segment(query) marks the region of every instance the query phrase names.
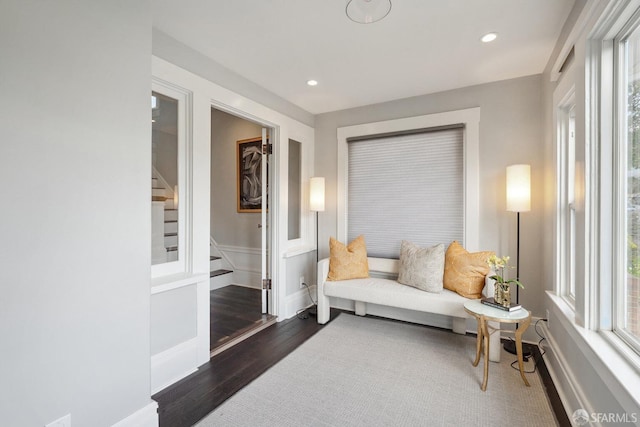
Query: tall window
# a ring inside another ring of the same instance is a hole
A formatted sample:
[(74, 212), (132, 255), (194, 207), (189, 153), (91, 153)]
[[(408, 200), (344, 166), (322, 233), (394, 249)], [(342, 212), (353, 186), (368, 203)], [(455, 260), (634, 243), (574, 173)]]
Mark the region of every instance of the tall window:
[(454, 239), (464, 243), (464, 186), (463, 127), (373, 138), (369, 137), (348, 140), (348, 239), (351, 240), (361, 234), (366, 238), (368, 254), (375, 257), (398, 258), (400, 250), (400, 244), (403, 239), (425, 246), (447, 243)]
[(575, 177), (575, 103), (573, 90), (558, 107), (557, 118), (558, 134), (557, 138), (558, 144), (558, 184), (559, 204), (558, 208), (559, 216), (559, 248), (558, 253), (560, 258), (558, 276), (560, 287), (560, 293), (570, 305), (575, 306), (575, 290), (576, 279), (575, 274), (576, 246)]
[(619, 66), (616, 92), (617, 96), (618, 112), (617, 122), (619, 126), (615, 142), (614, 161), (614, 210), (618, 214), (614, 214), (616, 246), (620, 261), (617, 265), (617, 275), (614, 282), (614, 309), (613, 324), (615, 332), (640, 352), (640, 20), (637, 15), (621, 32), (617, 40), (617, 62)]

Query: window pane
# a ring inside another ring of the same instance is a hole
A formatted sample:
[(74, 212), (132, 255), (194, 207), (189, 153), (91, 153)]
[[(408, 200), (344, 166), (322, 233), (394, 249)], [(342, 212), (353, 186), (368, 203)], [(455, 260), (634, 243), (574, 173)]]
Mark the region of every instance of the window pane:
[(301, 143), (293, 140), (289, 139), (288, 186), (288, 240), (300, 239), (301, 205)]
[(559, 193), (561, 212), (559, 234), (560, 241), (558, 254), (561, 260), (558, 264), (559, 272), (559, 292), (571, 305), (575, 305), (576, 267), (576, 224), (575, 201), (576, 160), (575, 149), (575, 104), (572, 94), (569, 102), (559, 107), (558, 114), (558, 163)]
[(568, 178), (567, 182), (568, 210), (568, 229), (569, 235), (568, 242), (569, 262), (569, 276), (568, 285), (569, 283), (568, 295), (571, 300), (575, 300), (575, 274), (576, 268), (575, 264), (576, 258), (575, 242), (576, 238), (576, 228), (575, 199), (575, 188), (576, 170), (575, 166), (576, 162), (575, 143), (575, 105), (571, 105), (568, 112), (567, 158), (567, 168)]
[(178, 260), (178, 196), (177, 192), (178, 184), (178, 100), (156, 92), (152, 92), (152, 190), (152, 265)]
[(627, 114), (626, 167), (626, 237), (627, 241), (626, 250), (626, 279), (623, 284), (616, 306), (622, 315), (617, 329), (622, 329), (636, 339), (640, 339), (640, 194), (640, 34), (637, 29), (624, 44), (624, 51), (626, 66), (627, 104)]

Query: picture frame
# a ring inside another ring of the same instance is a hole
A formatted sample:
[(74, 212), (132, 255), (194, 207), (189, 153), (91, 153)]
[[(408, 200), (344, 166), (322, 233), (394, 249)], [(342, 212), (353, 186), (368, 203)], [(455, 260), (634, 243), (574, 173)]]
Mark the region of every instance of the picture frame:
[(237, 174), (237, 212), (242, 213), (261, 213), (262, 209), (262, 137), (256, 137), (237, 141), (237, 158), (236, 162)]

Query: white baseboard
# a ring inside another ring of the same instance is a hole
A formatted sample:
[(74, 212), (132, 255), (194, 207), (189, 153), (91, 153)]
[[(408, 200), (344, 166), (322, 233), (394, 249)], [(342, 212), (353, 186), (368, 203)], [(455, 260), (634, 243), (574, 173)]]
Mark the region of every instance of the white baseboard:
[[(293, 294), (287, 296), (285, 303), (285, 314), (284, 318), (288, 319), (296, 315), (298, 310), (305, 309), (313, 305), (313, 302), (309, 299), (309, 294), (306, 288), (305, 289), (301, 289)], [(312, 296), (316, 294), (316, 285), (312, 285), (308, 288)]]
[(152, 400), (149, 404), (135, 412), (126, 418), (114, 424), (113, 427), (157, 427), (159, 423), (158, 416), (158, 403)]
[(237, 284), (241, 286), (257, 289), (262, 289), (262, 276), (259, 271), (238, 269), (234, 270), (233, 277), (233, 284)]
[[(543, 357), (545, 364), (560, 398), (566, 413), (571, 416), (575, 408), (583, 408), (590, 414), (595, 412), (582, 389), (571, 368), (556, 342), (546, 323), (539, 328), (546, 337), (547, 344), (543, 347), (545, 351)], [(597, 425), (592, 423), (591, 425)]]
[(151, 394), (154, 394), (181, 379), (196, 371), (198, 366), (198, 339), (196, 337), (155, 355), (151, 356)]

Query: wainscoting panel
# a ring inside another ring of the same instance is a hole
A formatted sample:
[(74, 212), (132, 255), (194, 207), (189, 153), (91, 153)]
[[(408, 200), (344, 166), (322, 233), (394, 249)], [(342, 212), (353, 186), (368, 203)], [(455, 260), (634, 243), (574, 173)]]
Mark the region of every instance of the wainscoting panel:
[(261, 288), (261, 248), (256, 248), (242, 247), (222, 245), (218, 244), (217, 249), (221, 254), (223, 259), (227, 260), (233, 272), (233, 283), (240, 285), (258, 289)]

